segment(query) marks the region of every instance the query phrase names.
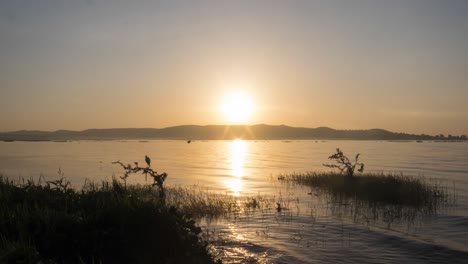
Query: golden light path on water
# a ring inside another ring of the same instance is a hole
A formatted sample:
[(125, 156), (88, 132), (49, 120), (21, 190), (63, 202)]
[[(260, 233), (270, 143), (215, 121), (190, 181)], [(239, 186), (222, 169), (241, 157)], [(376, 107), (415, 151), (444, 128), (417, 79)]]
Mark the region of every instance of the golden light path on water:
[(230, 166), (231, 170), (230, 173), (233, 179), (228, 180), (224, 183), (227, 186), (234, 196), (239, 196), (243, 186), (242, 179), (244, 175), (244, 168), (245, 158), (247, 151), (247, 144), (244, 140), (236, 139), (230, 143), (230, 157), (229, 155), (230, 162)]

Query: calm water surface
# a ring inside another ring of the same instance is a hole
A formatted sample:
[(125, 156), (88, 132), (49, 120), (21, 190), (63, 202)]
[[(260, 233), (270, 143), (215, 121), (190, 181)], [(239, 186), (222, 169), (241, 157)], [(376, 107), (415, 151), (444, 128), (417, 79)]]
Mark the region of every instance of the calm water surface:
[[(110, 162), (119, 160), (125, 163), (139, 162), (144, 165), (144, 154), (152, 157), (152, 166), (160, 172), (168, 172), (167, 185), (195, 186), (201, 189), (240, 197), (259, 194), (268, 197), (272, 200), (285, 203), (290, 208), (281, 212), (274, 210), (265, 210), (248, 215), (210, 223), (202, 222), (211, 236), (223, 240), (213, 249), (221, 256), (233, 263), (315, 263), (319, 262), (408, 263), (468, 263), (468, 144), (463, 142), (423, 142), (345, 141), (193, 141), (190, 145), (183, 141), (85, 141), (63, 142), (0, 142), (0, 173), (11, 177), (36, 178), (42, 175), (48, 179), (58, 178), (57, 169), (61, 169), (74, 186), (79, 187), (87, 180), (98, 181), (122, 175), (122, 169)], [(307, 195), (311, 189), (287, 186), (277, 181), (278, 174), (285, 173), (329, 170), (322, 165), (338, 146), (350, 157), (361, 152), (361, 161), (365, 163), (367, 172), (394, 172), (416, 177), (425, 177), (440, 181), (457, 196), (456, 205), (440, 211), (437, 215), (421, 219), (415, 223), (401, 223), (390, 226), (377, 222), (369, 224), (365, 219), (356, 219), (331, 209), (329, 204), (319, 195)], [(131, 183), (145, 183), (143, 176), (133, 175), (129, 178)]]

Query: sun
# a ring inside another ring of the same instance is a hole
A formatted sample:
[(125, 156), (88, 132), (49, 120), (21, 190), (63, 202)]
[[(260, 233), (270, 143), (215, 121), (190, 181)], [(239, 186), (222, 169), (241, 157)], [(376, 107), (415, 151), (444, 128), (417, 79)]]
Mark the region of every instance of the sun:
[(224, 117), (227, 122), (233, 124), (243, 124), (249, 121), (252, 115), (253, 111), (253, 103), (250, 96), (244, 92), (235, 92), (225, 96), (221, 106), (221, 110)]

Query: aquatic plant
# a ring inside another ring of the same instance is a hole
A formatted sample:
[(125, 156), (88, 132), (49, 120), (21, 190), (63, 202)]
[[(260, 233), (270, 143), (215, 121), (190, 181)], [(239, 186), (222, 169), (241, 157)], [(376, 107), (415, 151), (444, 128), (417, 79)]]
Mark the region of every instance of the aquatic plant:
[(285, 181), (291, 181), (299, 184), (321, 189), (331, 194), (335, 197), (344, 196), (342, 197), (354, 198), (374, 203), (401, 205), (416, 207), (434, 207), (440, 203), (444, 203), (449, 201), (449, 195), (448, 190), (441, 185), (428, 179), (421, 177), (410, 177), (402, 175), (388, 174), (374, 174), (370, 173), (351, 178), (344, 177), (340, 174), (332, 173), (307, 172), (287, 175), (281, 175)]
[(355, 158), (354, 162), (351, 162), (347, 156), (338, 148), (337, 147), (336, 152), (336, 153), (328, 157), (328, 159), (333, 160), (338, 164), (324, 164), (322, 165), (331, 168), (335, 168), (339, 169), (341, 173), (347, 175), (345, 176), (351, 177), (355, 174), (354, 173), (356, 166), (360, 166), (361, 167), (357, 170), (362, 173), (364, 170), (364, 165), (363, 163), (359, 163), (358, 161), (360, 154), (358, 153), (355, 157)]
[(168, 206), (173, 206), (197, 219), (203, 218), (207, 220), (215, 219), (223, 217), (228, 218), (234, 217), (247, 216), (256, 211), (268, 211), (273, 209), (273, 198), (269, 199), (267, 197), (259, 195), (252, 196), (246, 195), (247, 196), (238, 197), (227, 194), (216, 193), (205, 191), (195, 187), (172, 187), (170, 186), (166, 188), (166, 194), (165, 201)]
[(321, 194), (328, 198), (331, 210), (336, 214), (345, 214), (349, 213), (355, 220), (359, 220), (368, 223), (371, 221), (382, 220), (389, 225), (398, 222), (405, 221), (409, 223), (415, 221), (418, 217), (422, 217), (434, 215), (441, 208), (455, 203), (455, 196), (450, 193), (448, 189), (439, 182), (421, 177), (410, 177), (402, 175), (388, 174), (373, 174), (369, 173), (354, 177), (344, 177), (339, 173), (306, 172), (286, 175), (280, 175), (281, 181), (308, 186), (313, 190), (309, 193)]

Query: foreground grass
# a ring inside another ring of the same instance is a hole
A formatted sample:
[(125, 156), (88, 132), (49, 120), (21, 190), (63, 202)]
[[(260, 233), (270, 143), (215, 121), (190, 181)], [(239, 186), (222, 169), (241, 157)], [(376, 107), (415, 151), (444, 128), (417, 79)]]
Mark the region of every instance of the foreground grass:
[(379, 205), (404, 206), (429, 212), (436, 210), (437, 206), (450, 203), (450, 196), (447, 188), (433, 181), (423, 178), (417, 178), (391, 174), (386, 175), (382, 174), (367, 174), (351, 177), (346, 177), (338, 173), (323, 173), (310, 172), (306, 173), (284, 175), (280, 175), (279, 179), (286, 181), (308, 186), (324, 191), (331, 195), (334, 200), (343, 201), (349, 199), (367, 203), (373, 205)]
[(207, 244), (200, 239), (201, 229), (197, 227), (191, 216), (160, 200), (149, 187), (126, 187), (116, 181), (99, 184), (86, 184), (80, 192), (61, 184), (42, 184), (30, 182), (18, 185), (0, 176), (0, 263), (212, 263), (213, 261), (207, 251)]

